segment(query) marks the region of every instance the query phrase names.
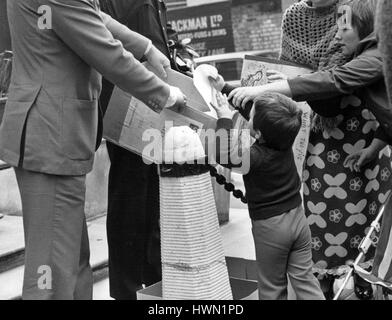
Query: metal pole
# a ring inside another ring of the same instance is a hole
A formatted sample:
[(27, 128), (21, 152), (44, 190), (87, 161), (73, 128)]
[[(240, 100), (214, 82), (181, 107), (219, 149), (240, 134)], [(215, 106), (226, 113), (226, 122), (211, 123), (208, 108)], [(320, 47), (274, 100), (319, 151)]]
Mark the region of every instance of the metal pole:
[(379, 212), (379, 213), (375, 220), (372, 222), (371, 227), (368, 232), (364, 239), (362, 241), (359, 247), (360, 253), (359, 255), (352, 266), (345, 279), (342, 285), (334, 297), (333, 300), (338, 300), (342, 292), (346, 286), (355, 268), (359, 264), (361, 260), (367, 252), (372, 242), (370, 238), (375, 229), (379, 231), (380, 227), (379, 223), (383, 215), (385, 208), (388, 203), (391, 196), (390, 194), (387, 200)]

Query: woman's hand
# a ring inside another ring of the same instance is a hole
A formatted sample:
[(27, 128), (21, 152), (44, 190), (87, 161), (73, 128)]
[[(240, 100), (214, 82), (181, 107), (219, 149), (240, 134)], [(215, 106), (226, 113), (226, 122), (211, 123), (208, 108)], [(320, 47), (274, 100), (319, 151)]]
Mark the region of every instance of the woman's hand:
[(233, 115), (233, 111), (230, 108), (230, 106), (226, 95), (222, 95), (222, 93), (218, 92), (217, 91), (216, 98), (217, 102), (217, 106), (211, 103), (211, 105), (215, 110), (217, 114), (219, 119), (224, 118), (232, 119)]
[(284, 80), (286, 80), (289, 78), (286, 75), (278, 71), (274, 70), (267, 70), (267, 76), (268, 80), (270, 83), (272, 82)]
[(352, 171), (360, 172), (361, 168), (369, 163), (374, 160), (378, 156), (380, 151), (384, 149), (387, 145), (387, 143), (375, 137), (372, 142), (368, 147), (354, 153), (350, 155), (346, 158), (344, 162), (344, 166), (350, 168), (351, 172)]
[(347, 157), (344, 162), (344, 167), (348, 167), (351, 171), (360, 172), (361, 168), (366, 165), (372, 161), (377, 157), (378, 153), (373, 150), (369, 147), (368, 147), (354, 153), (348, 156)]
[(208, 77), (209, 80), (212, 86), (219, 92), (221, 92), (224, 86), (225, 86), (225, 82), (223, 77), (219, 74), (218, 75), (216, 78), (214, 78), (211, 76)]
[(232, 104), (237, 107), (240, 108), (245, 108), (247, 102), (255, 100), (257, 96), (263, 93), (262, 87), (261, 86), (257, 86), (255, 87), (245, 87), (237, 88), (230, 92), (228, 99), (231, 100), (232, 98)]

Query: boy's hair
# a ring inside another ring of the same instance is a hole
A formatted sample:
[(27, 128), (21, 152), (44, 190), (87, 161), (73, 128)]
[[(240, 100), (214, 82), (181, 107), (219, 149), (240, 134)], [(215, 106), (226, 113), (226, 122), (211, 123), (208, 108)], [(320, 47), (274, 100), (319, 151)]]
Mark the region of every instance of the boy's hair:
[(351, 9), (352, 22), (351, 20), (352, 25), (357, 31), (361, 40), (365, 38), (373, 32), (375, 23), (375, 17), (378, 0), (349, 0), (347, 1), (343, 1), (342, 5), (348, 5)]
[(262, 134), (267, 146), (277, 150), (286, 150), (291, 148), (300, 129), (302, 124), (302, 110), (298, 108), (295, 102), (291, 99), (279, 93), (265, 93), (257, 98), (254, 102), (253, 130), (259, 130)]

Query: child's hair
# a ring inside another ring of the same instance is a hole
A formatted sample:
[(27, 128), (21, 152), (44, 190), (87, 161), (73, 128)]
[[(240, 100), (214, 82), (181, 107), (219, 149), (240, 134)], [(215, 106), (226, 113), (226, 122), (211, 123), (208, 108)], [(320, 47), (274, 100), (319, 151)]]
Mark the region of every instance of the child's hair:
[(378, 0), (346, 0), (348, 1), (343, 1), (342, 5), (347, 5), (351, 8), (352, 18), (352, 24), (354, 28), (358, 31), (359, 36), (361, 40), (365, 38), (374, 31), (375, 20), (375, 16)]
[(295, 102), (291, 99), (279, 93), (265, 93), (257, 98), (254, 102), (253, 130), (259, 130), (262, 134), (267, 146), (277, 150), (286, 150), (291, 148), (302, 124), (302, 110), (298, 108)]

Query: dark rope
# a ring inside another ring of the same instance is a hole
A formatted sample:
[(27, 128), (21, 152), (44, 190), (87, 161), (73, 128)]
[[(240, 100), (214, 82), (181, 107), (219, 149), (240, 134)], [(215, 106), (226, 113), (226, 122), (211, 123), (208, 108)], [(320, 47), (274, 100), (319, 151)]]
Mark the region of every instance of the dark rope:
[(219, 174), (215, 167), (211, 166), (209, 166), (210, 170), (210, 175), (215, 178), (218, 184), (224, 186), (225, 190), (230, 193), (232, 193), (234, 197), (241, 200), (244, 204), (248, 203), (246, 197), (241, 190), (236, 190), (234, 184), (230, 183), (228, 183), (226, 179), (223, 175)]

